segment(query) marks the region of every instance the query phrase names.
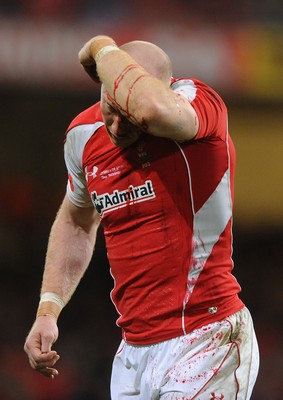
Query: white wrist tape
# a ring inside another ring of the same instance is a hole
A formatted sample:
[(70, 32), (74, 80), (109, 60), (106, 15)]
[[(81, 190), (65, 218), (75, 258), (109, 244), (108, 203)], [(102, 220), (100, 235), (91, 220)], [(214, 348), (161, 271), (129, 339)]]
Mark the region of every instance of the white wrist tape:
[(50, 302), (48, 301), (55, 303), (60, 309), (61, 310), (64, 308), (65, 304), (61, 297), (56, 294), (57, 293), (50, 292), (46, 292), (41, 295), (39, 304), (43, 303), (44, 302)]
[(95, 61), (97, 65), (98, 63), (101, 59), (103, 57), (108, 53), (114, 51), (118, 51), (120, 50), (117, 46), (113, 45), (108, 45), (103, 47), (96, 53), (95, 57)]

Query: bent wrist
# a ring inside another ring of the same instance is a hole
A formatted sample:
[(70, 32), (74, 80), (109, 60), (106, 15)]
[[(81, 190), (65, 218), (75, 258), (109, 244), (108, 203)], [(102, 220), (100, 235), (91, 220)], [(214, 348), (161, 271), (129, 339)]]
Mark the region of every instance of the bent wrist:
[(54, 317), (57, 320), (61, 312), (65, 305), (64, 301), (63, 300), (60, 296), (55, 293), (51, 292), (46, 292), (41, 295), (41, 296), (39, 304), (37, 311), (36, 317), (50, 315)]
[(97, 64), (102, 57), (107, 53), (111, 51), (119, 50), (119, 49), (116, 43), (111, 37), (105, 36), (97, 36), (91, 43), (90, 48), (91, 54), (96, 63)]

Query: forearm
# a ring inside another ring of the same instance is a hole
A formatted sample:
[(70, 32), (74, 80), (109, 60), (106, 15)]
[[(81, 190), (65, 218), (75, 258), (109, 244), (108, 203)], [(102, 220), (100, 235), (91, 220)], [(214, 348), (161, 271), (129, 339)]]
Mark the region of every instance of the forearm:
[(115, 106), (126, 116), (135, 123), (142, 125), (145, 115), (145, 111), (139, 112), (147, 104), (143, 101), (151, 94), (151, 102), (154, 101), (152, 96), (156, 96), (160, 97), (167, 89), (162, 82), (148, 73), (139, 65), (134, 61), (132, 57), (122, 50), (108, 53), (97, 62), (97, 72), (106, 89), (110, 96), (110, 100), (114, 101)]
[(69, 300), (85, 271), (89, 263), (92, 256), (94, 243), (94, 238), (80, 227), (74, 227), (72, 223), (68, 221), (61, 222), (60, 220), (56, 220), (51, 231), (47, 253), (41, 292), (55, 292), (62, 298), (65, 303)]
[[(156, 74), (150, 73), (129, 54), (116, 46), (114, 41), (110, 38), (98, 36), (90, 41), (84, 46), (79, 55), (81, 62), (84, 66), (93, 60), (96, 66), (97, 75), (104, 86), (109, 96), (109, 103), (113, 105), (114, 109), (118, 110), (134, 124), (138, 126), (145, 132), (155, 136), (165, 137), (179, 141), (192, 139), (196, 135), (198, 128), (198, 120), (195, 111), (187, 99), (183, 96), (172, 91), (170, 87), (170, 79), (160, 78), (159, 70), (156, 70)], [(149, 67), (148, 62), (143, 60), (145, 64)]]
[[(78, 224), (72, 215), (63, 203), (62, 207), (59, 211), (51, 230), (48, 246), (42, 284), (41, 291), (41, 295), (47, 292), (55, 293), (62, 301), (65, 305), (70, 299), (86, 270), (92, 257), (98, 225), (98, 221), (92, 224)], [(53, 304), (49, 304), (53, 310), (53, 314), (57, 314), (61, 311)], [(46, 301), (40, 305), (42, 314), (48, 305)], [(83, 211), (87, 214), (88, 210)]]

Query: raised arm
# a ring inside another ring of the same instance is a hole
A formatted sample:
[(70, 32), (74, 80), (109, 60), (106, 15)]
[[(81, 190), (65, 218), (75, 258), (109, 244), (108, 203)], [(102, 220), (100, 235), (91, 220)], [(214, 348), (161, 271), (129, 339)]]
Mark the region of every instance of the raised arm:
[(92, 256), (100, 219), (94, 208), (79, 208), (72, 204), (66, 195), (60, 208), (51, 230), (48, 247), (41, 291), (41, 300), (38, 307), (37, 316), (33, 326), (26, 340), (25, 346), (25, 350), (29, 358), (30, 363), (33, 368), (44, 375), (52, 378), (59, 373), (54, 367), (59, 357), (56, 351), (51, 350), (53, 343), (57, 340), (58, 336), (57, 320), (62, 308), (70, 299), (88, 266)]
[[(109, 102), (133, 123), (141, 128), (146, 132), (155, 136), (159, 136), (181, 141), (193, 139), (198, 130), (198, 118), (194, 109), (186, 98), (170, 89), (170, 80), (167, 75), (162, 74), (162, 68), (160, 68), (160, 57), (164, 57), (164, 52), (158, 47), (152, 44), (142, 42), (139, 46), (139, 51), (133, 51), (137, 46), (125, 45), (118, 49), (113, 39), (106, 36), (97, 36), (86, 43), (79, 54), (80, 62), (95, 81), (100, 80), (109, 94)], [(168, 68), (164, 61), (164, 69)]]

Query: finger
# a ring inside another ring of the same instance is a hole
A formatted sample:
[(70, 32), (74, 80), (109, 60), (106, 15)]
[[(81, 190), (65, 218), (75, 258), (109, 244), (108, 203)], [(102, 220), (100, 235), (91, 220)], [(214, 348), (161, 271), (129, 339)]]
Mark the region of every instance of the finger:
[(79, 52), (78, 55), (80, 63), (84, 66), (89, 66), (95, 64), (95, 62), (91, 54), (90, 49), (90, 42), (87, 42)]
[(30, 364), (33, 369), (46, 377), (52, 378), (52, 379), (58, 375), (58, 370), (54, 368), (53, 367), (60, 357), (61, 356), (57, 355), (52, 359), (48, 361), (44, 362), (42, 362), (36, 361), (31, 358), (29, 358), (29, 360)]
[(29, 360), (30, 364), (33, 369), (48, 367), (52, 367), (60, 358), (56, 351), (52, 351), (48, 353), (42, 353), (38, 355), (35, 356), (31, 354), (29, 356)]
[(56, 364), (60, 357), (61, 356), (57, 355), (52, 358), (53, 359), (43, 360), (37, 360), (39, 361), (32, 363), (35, 365), (36, 369), (47, 368), (53, 367)]
[(43, 368), (41, 369), (40, 369), (35, 370), (44, 376), (52, 379), (54, 379), (57, 375), (58, 377), (59, 373), (57, 369), (53, 368)]

